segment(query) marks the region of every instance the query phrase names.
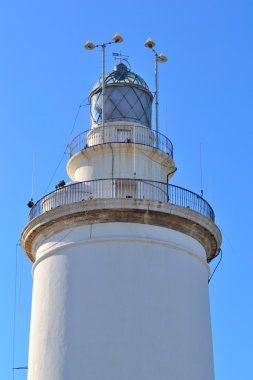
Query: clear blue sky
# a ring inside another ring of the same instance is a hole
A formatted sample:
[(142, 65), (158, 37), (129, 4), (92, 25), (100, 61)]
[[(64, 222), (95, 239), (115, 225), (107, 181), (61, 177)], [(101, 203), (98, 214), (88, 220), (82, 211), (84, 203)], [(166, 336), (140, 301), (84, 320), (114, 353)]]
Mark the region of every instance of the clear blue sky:
[[(216, 380), (253, 380), (253, 356), (252, 253), (252, 159), (253, 47), (253, 1), (200, 0), (132, 1), (119, 2), (98, 0), (94, 2), (76, 1), (2, 1), (0, 8), (0, 38), (1, 58), (0, 63), (1, 187), (1, 228), (0, 319), (0, 378), (6, 380), (12, 379), (12, 352), (15, 256), (16, 243), (28, 217), (27, 202), (31, 196), (31, 178), (33, 154), (35, 158), (35, 200), (43, 196), (53, 173), (64, 151), (79, 104), (85, 99), (101, 72), (101, 54), (99, 50), (88, 52), (82, 49), (85, 41), (90, 38), (96, 43), (109, 41), (115, 32), (121, 32), (125, 40), (120, 46), (123, 53), (129, 55), (132, 69), (144, 78), (153, 91), (154, 87), (152, 54), (142, 45), (150, 35), (157, 43), (157, 52), (164, 52), (169, 58), (168, 64), (160, 65), (160, 129), (173, 141), (177, 171), (172, 183), (200, 193), (200, 143), (202, 147), (203, 182), (204, 196), (214, 207), (217, 222), (223, 233), (223, 260), (210, 285), (211, 308), (216, 376)], [(31, 265), (18, 247), (17, 276), (17, 304), (15, 350), (15, 366), (27, 365), (28, 335), (32, 284)], [(72, 137), (89, 128), (89, 116), (87, 107), (82, 107)], [(65, 171), (66, 155), (49, 189), (50, 192), (61, 178), (68, 179)], [(106, 70), (110, 71), (114, 64), (112, 51), (120, 51), (114, 47), (108, 47), (106, 54)], [(26, 379), (26, 371), (16, 371), (15, 380)]]

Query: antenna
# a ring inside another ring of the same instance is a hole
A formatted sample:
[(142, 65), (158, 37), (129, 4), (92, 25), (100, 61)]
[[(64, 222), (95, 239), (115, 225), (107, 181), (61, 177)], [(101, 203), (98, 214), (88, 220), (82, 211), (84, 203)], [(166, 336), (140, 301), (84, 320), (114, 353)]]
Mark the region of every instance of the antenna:
[(212, 199), (211, 194), (211, 176), (209, 176), (209, 201), (213, 200)]
[(34, 161), (35, 163), (35, 158), (34, 158), (35, 156), (33, 152), (32, 167), (32, 174), (31, 189), (31, 198), (27, 205), (30, 208), (32, 208), (34, 205), (33, 199), (34, 195), (34, 168), (35, 166)]
[(165, 127), (164, 127), (167, 133), (167, 136), (169, 136), (169, 122), (168, 111), (168, 107), (166, 103), (165, 108), (165, 118), (164, 116), (165, 123)]
[(201, 191), (201, 195), (202, 197), (204, 193), (203, 190), (203, 175), (202, 170), (203, 172), (202, 167), (202, 143), (200, 143), (200, 179)]
[(35, 163), (35, 155), (33, 151), (32, 166), (32, 181), (31, 196), (31, 200), (33, 200), (34, 196), (34, 179)]

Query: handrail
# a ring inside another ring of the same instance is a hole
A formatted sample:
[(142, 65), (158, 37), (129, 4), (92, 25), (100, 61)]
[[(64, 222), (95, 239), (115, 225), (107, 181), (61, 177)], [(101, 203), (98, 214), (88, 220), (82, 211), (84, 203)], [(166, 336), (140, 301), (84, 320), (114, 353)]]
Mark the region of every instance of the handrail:
[(149, 146), (160, 150), (168, 155), (172, 160), (173, 156), (173, 146), (170, 140), (166, 136), (159, 132), (154, 131), (146, 127), (138, 125), (120, 125), (118, 126), (110, 125), (104, 127), (104, 132), (102, 131), (102, 127), (97, 127), (86, 131), (81, 133), (74, 138), (69, 145), (69, 152), (71, 156), (80, 151), (91, 146), (101, 145), (103, 143), (132, 143)]
[(30, 212), (30, 220), (40, 215), (57, 207), (84, 201), (95, 199), (131, 199), (159, 201), (179, 206), (193, 210), (213, 221), (215, 217), (212, 207), (200, 196), (189, 190), (162, 182), (139, 179), (115, 178), (93, 180), (75, 183), (65, 186), (54, 191), (41, 198), (33, 207)]

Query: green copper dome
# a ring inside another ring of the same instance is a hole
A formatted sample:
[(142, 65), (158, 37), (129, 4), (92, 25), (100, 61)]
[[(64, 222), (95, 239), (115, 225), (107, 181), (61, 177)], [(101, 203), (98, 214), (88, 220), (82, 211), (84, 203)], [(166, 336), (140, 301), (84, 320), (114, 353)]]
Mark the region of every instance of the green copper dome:
[[(127, 66), (122, 63), (120, 63), (114, 67), (114, 70), (110, 72), (105, 75), (105, 84), (131, 84), (143, 87), (144, 88), (149, 91), (149, 89), (145, 81), (138, 75), (128, 69)], [(102, 80), (100, 77), (99, 79), (95, 84), (91, 92), (93, 92), (100, 88), (102, 84)]]

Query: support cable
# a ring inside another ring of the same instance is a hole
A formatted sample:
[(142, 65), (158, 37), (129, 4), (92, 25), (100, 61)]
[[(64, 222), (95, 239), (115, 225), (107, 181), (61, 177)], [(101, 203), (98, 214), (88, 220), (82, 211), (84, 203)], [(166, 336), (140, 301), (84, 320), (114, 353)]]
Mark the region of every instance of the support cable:
[(27, 370), (28, 368), (28, 366), (21, 366), (23, 367), (19, 367), (11, 368), (14, 370)]
[(84, 104), (82, 103), (85, 101), (82, 101), (78, 107), (75, 117), (74, 122), (70, 131), (69, 137), (67, 141), (67, 143), (65, 149), (57, 166), (53, 173), (46, 189), (45, 190), (44, 194), (46, 195), (51, 184), (60, 166), (69, 147), (70, 140), (76, 124), (79, 114), (81, 107), (90, 105), (88, 104), (90, 103)]
[(216, 271), (222, 260), (222, 250), (220, 247), (216, 256), (217, 258), (220, 254), (220, 258), (213, 271), (209, 279), (208, 280), (208, 284), (209, 284), (212, 278)]

